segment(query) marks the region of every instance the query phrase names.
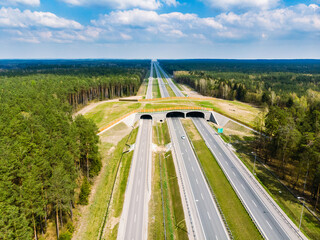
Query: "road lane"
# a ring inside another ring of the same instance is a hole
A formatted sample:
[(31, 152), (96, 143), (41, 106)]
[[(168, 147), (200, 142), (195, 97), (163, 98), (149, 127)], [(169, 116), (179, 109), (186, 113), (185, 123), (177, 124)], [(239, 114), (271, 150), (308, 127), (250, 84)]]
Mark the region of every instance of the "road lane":
[(150, 75), (148, 79), (149, 80), (148, 83), (146, 98), (147, 99), (151, 99), (153, 98), (152, 94), (153, 82), (153, 62), (152, 60), (150, 65), (151, 65)]
[(215, 157), (236, 192), (244, 204), (248, 212), (255, 221), (257, 226), (266, 239), (305, 239), (304, 235), (298, 236), (295, 226), (291, 227), (285, 219), (283, 215), (275, 209), (275, 205), (272, 205), (266, 198), (267, 196), (258, 191), (256, 185), (252, 184), (240, 169), (238, 165), (235, 164), (237, 160), (233, 153), (228, 149), (209, 124), (202, 118), (192, 118), (193, 122), (209, 148)]
[(173, 82), (172, 80), (162, 68), (158, 62), (156, 63), (159, 70), (163, 75), (166, 79), (169, 85), (177, 97), (185, 97), (185, 96), (180, 90)]
[(162, 98), (169, 97), (170, 97), (170, 95), (167, 90), (159, 71), (157, 62), (155, 60), (154, 65), (154, 69), (155, 67), (157, 77), (160, 90), (160, 93)]
[[(200, 168), (198, 161), (187, 138), (183, 139), (180, 136), (187, 136), (180, 121), (178, 118), (167, 118), (168, 126), (177, 160), (179, 166), (178, 167), (181, 171), (181, 180), (185, 188), (185, 193), (188, 204), (188, 212), (184, 208), (185, 214), (189, 214), (195, 239), (229, 239), (229, 236), (214, 200), (212, 196), (209, 188)], [(192, 232), (189, 228), (189, 233)]]
[(142, 240), (147, 239), (148, 215), (148, 202), (150, 198), (151, 191), (150, 187), (151, 183), (151, 179), (150, 174), (151, 170), (152, 152), (151, 146), (152, 142), (152, 119), (141, 119), (134, 152), (126, 191), (124, 205), (120, 221), (117, 239), (120, 240)]

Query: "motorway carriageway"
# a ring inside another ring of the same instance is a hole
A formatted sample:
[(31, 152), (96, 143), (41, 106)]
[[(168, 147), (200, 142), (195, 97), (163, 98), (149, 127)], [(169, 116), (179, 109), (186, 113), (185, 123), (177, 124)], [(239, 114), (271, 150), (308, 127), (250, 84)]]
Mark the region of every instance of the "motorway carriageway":
[(172, 142), (176, 156), (176, 160), (178, 167), (176, 167), (177, 174), (181, 177), (184, 187), (183, 194), (187, 196), (187, 204), (188, 208), (187, 213), (191, 222), (191, 229), (189, 229), (189, 235), (194, 235), (189, 238), (200, 239), (229, 239), (229, 236), (209, 188), (201, 170), (197, 159), (189, 142), (188, 138), (183, 138), (180, 136), (186, 136), (186, 134), (179, 118), (167, 118), (167, 120)]
[[(166, 79), (169, 85), (177, 97), (185, 97), (185, 96), (173, 82), (172, 80), (162, 68), (159, 64), (158, 62), (154, 63), (156, 64), (159, 70), (163, 75)], [(161, 75), (160, 76), (161, 78)]]
[[(216, 240), (229, 239), (228, 233), (212, 196), (209, 188), (201, 170), (199, 164), (188, 139), (187, 138), (183, 139), (181, 137), (186, 135), (179, 118), (167, 118), (167, 121), (170, 135), (174, 150), (174, 160), (176, 172), (181, 184), (179, 184), (182, 202), (184, 200), (184, 212), (188, 230), (189, 239), (212, 239)], [(159, 85), (162, 89), (162, 97), (169, 95), (165, 85), (159, 83)], [(158, 79), (162, 79), (158, 69), (159, 65), (155, 62), (155, 67)], [(178, 88), (176, 89), (182, 94)]]
[[(118, 231), (117, 240), (147, 240), (148, 222), (148, 207), (151, 194), (151, 178), (152, 156), (152, 119), (140, 119), (138, 132), (136, 142), (126, 189), (125, 198)], [(151, 63), (151, 70), (147, 92), (147, 98), (152, 98), (153, 61)]]
[(148, 79), (149, 80), (148, 83), (147, 91), (146, 95), (146, 99), (150, 99), (154, 98), (152, 96), (153, 80), (153, 61), (151, 61), (151, 66), (150, 75)]
[(285, 216), (281, 216), (281, 213), (277, 209), (278, 206), (272, 205), (271, 202), (266, 200), (266, 198), (271, 196), (265, 196), (261, 198), (262, 193), (259, 189), (261, 186), (248, 183), (248, 179), (243, 176), (250, 176), (239, 165), (239, 161), (229, 149), (225, 145), (225, 144), (208, 123), (202, 118), (192, 118), (193, 122), (210, 150), (214, 156), (232, 185), (234, 189), (246, 207), (248, 212), (255, 221), (257, 226), (265, 238), (266, 239), (305, 239), (305, 236), (299, 234), (296, 228), (291, 227), (293, 223), (289, 224), (285, 220)]

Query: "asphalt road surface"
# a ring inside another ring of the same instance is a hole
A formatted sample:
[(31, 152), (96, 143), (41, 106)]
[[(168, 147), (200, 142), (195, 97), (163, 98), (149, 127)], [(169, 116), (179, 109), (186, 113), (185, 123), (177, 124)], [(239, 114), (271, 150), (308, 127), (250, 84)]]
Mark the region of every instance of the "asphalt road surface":
[(154, 69), (155, 67), (157, 77), (160, 90), (161, 96), (162, 98), (169, 97), (170, 97), (170, 96), (166, 88), (165, 83), (164, 83), (159, 71), (157, 62), (154, 62)]
[(146, 99), (151, 99), (153, 98), (152, 94), (153, 82), (153, 61), (151, 61), (151, 66), (150, 75), (148, 79), (149, 80), (147, 90)]
[(151, 185), (151, 173), (152, 150), (151, 146), (152, 142), (152, 119), (141, 119), (136, 142), (128, 183), (125, 196), (125, 200), (122, 214), (121, 216), (117, 239), (132, 240), (147, 240), (148, 216), (148, 203), (151, 191), (150, 187)]
[[(220, 239), (218, 240), (229, 239), (229, 236), (223, 222), (206, 181), (201, 170), (197, 159), (189, 142), (188, 138), (181, 137), (186, 135), (183, 126), (178, 118), (167, 118), (168, 125), (174, 148), (179, 166), (182, 173), (182, 180), (184, 184), (189, 205), (190, 218), (193, 226), (193, 232), (195, 239)], [(192, 232), (189, 228), (189, 233)]]
[(284, 222), (283, 218), (276, 209), (276, 208), (269, 204), (270, 201), (264, 200), (265, 196), (255, 188), (254, 184), (248, 182), (239, 166), (234, 164), (235, 157), (211, 126), (202, 118), (192, 118), (193, 122), (209, 148), (222, 168), (226, 176), (228, 177), (234, 188), (244, 203), (249, 213), (255, 220), (256, 224), (266, 239), (301, 239), (305, 236), (299, 237), (296, 231), (286, 223)]
[(166, 79), (169, 85), (177, 97), (185, 97), (185, 96), (180, 90), (173, 82), (172, 80), (162, 68), (159, 64), (158, 62), (156, 63), (158, 68), (161, 73), (162, 71), (162, 73)]

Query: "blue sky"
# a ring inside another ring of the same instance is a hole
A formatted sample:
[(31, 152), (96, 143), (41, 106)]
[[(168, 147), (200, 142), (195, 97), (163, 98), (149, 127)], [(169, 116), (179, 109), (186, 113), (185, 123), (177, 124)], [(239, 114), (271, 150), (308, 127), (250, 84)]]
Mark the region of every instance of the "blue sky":
[(0, 59), (23, 58), (33, 59), (38, 58), (189, 58), (225, 58), (248, 59), (265, 58), (269, 59), (286, 58), (320, 58), (320, 0), (193, 0), (189, 1), (179, 0), (0, 0)]

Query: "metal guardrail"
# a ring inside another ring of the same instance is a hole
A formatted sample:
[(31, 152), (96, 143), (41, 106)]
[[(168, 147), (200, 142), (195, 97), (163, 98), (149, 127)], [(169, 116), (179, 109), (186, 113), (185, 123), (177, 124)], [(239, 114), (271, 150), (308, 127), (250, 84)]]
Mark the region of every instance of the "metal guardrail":
[(183, 128), (186, 133), (187, 137), (192, 147), (194, 153), (197, 159), (198, 163), (206, 181), (209, 188), (212, 196), (216, 204), (223, 221), (226, 228), (228, 232), (230, 239), (234, 239), (232, 232), (228, 225), (225, 217), (222, 210), (220, 205), (209, 182), (209, 181), (202, 166), (196, 151), (192, 142), (185, 129), (185, 128), (182, 123)]

